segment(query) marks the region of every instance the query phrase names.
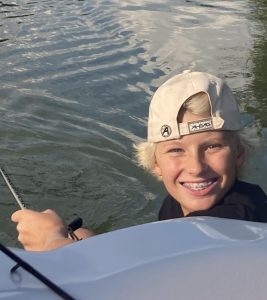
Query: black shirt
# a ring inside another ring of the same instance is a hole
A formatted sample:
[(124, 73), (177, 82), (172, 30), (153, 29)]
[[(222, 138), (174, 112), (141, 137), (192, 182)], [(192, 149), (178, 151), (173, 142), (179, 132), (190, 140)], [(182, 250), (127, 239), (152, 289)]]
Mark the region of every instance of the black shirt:
[[(237, 219), (250, 221), (261, 222), (267, 222), (267, 197), (261, 188), (257, 185), (244, 182), (236, 180), (233, 186), (222, 199), (212, 207), (206, 210), (197, 211), (189, 213), (186, 217), (199, 216), (209, 216), (233, 219)], [(184, 217), (180, 204), (169, 194), (164, 200), (159, 212), (159, 220), (163, 220)]]

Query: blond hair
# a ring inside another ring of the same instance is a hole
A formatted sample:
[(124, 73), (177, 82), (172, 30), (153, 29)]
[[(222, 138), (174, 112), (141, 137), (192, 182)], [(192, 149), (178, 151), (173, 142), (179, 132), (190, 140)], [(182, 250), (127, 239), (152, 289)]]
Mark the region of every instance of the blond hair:
[[(159, 179), (162, 177), (157, 176), (154, 171), (155, 167), (155, 152), (157, 143), (149, 142), (141, 142), (134, 145), (135, 155), (138, 165), (154, 175)], [(186, 100), (178, 114), (177, 120), (181, 118), (181, 114), (187, 111), (196, 115), (202, 116), (205, 115), (211, 115), (211, 110), (210, 103), (207, 93), (201, 92), (192, 96)], [(239, 131), (232, 131), (233, 136), (234, 135), (243, 151), (244, 151), (245, 162), (247, 161), (250, 154), (254, 147), (256, 141), (257, 134), (255, 134), (255, 128), (246, 128)], [(241, 177), (244, 171), (244, 166), (243, 166), (237, 170), (238, 177)]]

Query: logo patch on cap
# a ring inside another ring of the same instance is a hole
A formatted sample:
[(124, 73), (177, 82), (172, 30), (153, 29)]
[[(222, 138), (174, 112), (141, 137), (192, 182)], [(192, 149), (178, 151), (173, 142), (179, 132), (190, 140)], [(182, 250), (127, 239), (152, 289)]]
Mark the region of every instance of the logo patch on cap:
[(214, 129), (214, 128), (211, 117), (207, 119), (204, 119), (196, 121), (190, 122), (188, 122), (188, 127), (189, 133), (193, 133), (201, 131), (211, 130)]
[(161, 135), (164, 137), (169, 137), (171, 135), (172, 131), (170, 126), (168, 125), (163, 125), (161, 128)]

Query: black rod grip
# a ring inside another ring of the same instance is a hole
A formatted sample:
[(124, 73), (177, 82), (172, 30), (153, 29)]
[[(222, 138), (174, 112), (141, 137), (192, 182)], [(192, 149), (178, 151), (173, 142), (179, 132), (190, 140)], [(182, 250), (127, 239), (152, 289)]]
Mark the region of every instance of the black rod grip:
[(77, 230), (78, 228), (82, 227), (83, 223), (83, 222), (82, 218), (78, 217), (76, 218), (71, 222), (68, 224), (68, 228), (69, 228), (73, 231)]

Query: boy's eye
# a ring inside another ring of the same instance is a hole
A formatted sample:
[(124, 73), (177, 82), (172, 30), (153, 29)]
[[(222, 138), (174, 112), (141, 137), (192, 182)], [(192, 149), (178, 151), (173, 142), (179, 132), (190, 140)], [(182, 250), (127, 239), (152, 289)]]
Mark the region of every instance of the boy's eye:
[(172, 148), (167, 151), (170, 153), (182, 153), (183, 151), (183, 149), (181, 148)]
[(220, 144), (211, 144), (212, 145), (208, 145), (207, 149), (208, 147), (209, 150), (218, 149), (222, 147), (222, 145)]

